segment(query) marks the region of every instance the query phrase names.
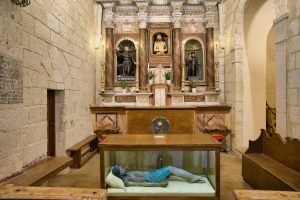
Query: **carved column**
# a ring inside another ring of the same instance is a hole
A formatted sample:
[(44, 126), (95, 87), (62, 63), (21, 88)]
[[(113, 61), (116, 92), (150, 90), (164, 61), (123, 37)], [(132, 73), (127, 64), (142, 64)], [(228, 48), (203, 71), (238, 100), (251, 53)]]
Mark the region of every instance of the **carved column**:
[(208, 90), (213, 90), (215, 87), (215, 77), (214, 58), (214, 28), (207, 28), (206, 31), (206, 79)]
[(174, 27), (173, 34), (173, 79), (174, 89), (176, 90), (180, 90), (181, 86), (182, 67), (181, 66), (181, 45), (180, 47), (181, 41), (181, 24), (182, 16), (181, 9), (183, 2), (184, 1), (172, 1), (171, 3), (173, 8), (172, 19)]
[(114, 18), (113, 7), (114, 3), (105, 3), (107, 4), (103, 4), (105, 9), (104, 12), (104, 18), (106, 29), (106, 40), (105, 59), (105, 90), (112, 90), (114, 86), (114, 38), (114, 29), (113, 31), (114, 25)]
[(136, 2), (139, 9), (138, 15), (139, 25), (139, 72), (139, 89), (142, 91), (146, 91), (147, 87), (147, 61), (147, 50), (146, 52), (147, 46), (146, 48), (147, 42), (146, 44), (147, 38), (147, 25), (148, 15), (146, 11), (147, 10), (148, 2), (144, 2), (142, 1), (140, 2), (138, 1)]
[(147, 82), (147, 56), (146, 47), (147, 33), (147, 29), (145, 28), (140, 28), (139, 31), (139, 42), (140, 46), (139, 51), (139, 62), (140, 66), (139, 67), (139, 86), (140, 90), (146, 90)]
[(113, 33), (113, 28), (106, 28), (106, 45), (105, 64), (105, 90), (111, 90), (113, 89), (114, 71), (114, 53), (113, 42), (114, 38)]
[(214, 20), (216, 9), (216, 4), (214, 3), (209, 3), (211, 4), (207, 4), (207, 12), (205, 13), (206, 15), (207, 21), (208, 19), (206, 26), (206, 76), (207, 90), (211, 90), (209, 91), (215, 90), (215, 72), (214, 53)]
[(181, 29), (179, 28), (174, 28), (173, 35), (174, 33), (173, 40), (173, 74), (173, 79), (174, 89), (180, 89), (181, 85), (181, 75), (182, 71), (181, 64), (181, 52), (180, 43), (181, 39), (180, 37)]

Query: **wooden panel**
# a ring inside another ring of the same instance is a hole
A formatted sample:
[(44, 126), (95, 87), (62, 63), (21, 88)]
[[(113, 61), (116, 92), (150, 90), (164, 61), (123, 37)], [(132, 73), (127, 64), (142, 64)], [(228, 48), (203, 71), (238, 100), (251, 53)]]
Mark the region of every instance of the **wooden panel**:
[(255, 163), (246, 157), (243, 157), (242, 162), (242, 175), (244, 180), (251, 185), (254, 189), (265, 190), (277, 190), (292, 191), (292, 188), (289, 187), (275, 177), (266, 170), (262, 168), (259, 164)]
[(59, 200), (81, 200), (86, 199), (101, 200), (105, 200), (107, 199), (106, 190), (102, 189), (70, 188), (64, 188), (42, 187), (31, 187), (11, 186), (4, 186), (0, 187), (0, 199), (10, 199), (14, 200), (21, 199), (35, 199), (44, 200), (48, 199)]
[(275, 133), (270, 136), (264, 131), (263, 136), (264, 134), (264, 139), (263, 148), (264, 154), (276, 160), (293, 169), (299, 172), (300, 174), (300, 155), (299, 157), (300, 149), (300, 140), (296, 139), (288, 138), (286, 138), (284, 142), (283, 140), (279, 134)]
[(152, 121), (155, 117), (161, 116), (166, 118), (169, 120), (170, 124), (170, 134), (193, 134), (194, 126), (194, 110), (171, 110), (167, 109), (157, 110), (144, 110), (140, 109), (142, 110), (128, 110), (127, 113), (127, 120), (128, 134), (151, 134), (150, 126)]
[(234, 190), (234, 196), (236, 200), (284, 200), (299, 200), (300, 198), (300, 192), (279, 191), (275, 191), (257, 190)]
[[(276, 189), (285, 190), (286, 186), (281, 185), (287, 185), (288, 190), (293, 190), (300, 191), (300, 173), (273, 159), (263, 154), (244, 154), (242, 160), (243, 158), (243, 175), (245, 175), (245, 179), (248, 180), (247, 173), (254, 178), (248, 177), (251, 179), (255, 179), (257, 183), (254, 184), (260, 189)], [(252, 174), (258, 174), (253, 171), (256, 167), (255, 165), (259, 166), (263, 171), (267, 171), (263, 175), (258, 178)], [(273, 176), (277, 180), (268, 181), (265, 177), (267, 173)], [(252, 162), (256, 164), (248, 164), (245, 162)], [(276, 183), (279, 181), (281, 183)]]

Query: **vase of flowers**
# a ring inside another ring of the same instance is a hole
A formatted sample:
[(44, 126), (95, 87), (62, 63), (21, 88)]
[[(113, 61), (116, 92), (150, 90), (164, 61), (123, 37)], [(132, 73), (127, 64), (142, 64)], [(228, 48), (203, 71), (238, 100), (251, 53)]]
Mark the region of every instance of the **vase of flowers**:
[(197, 85), (195, 81), (191, 81), (190, 84), (192, 91), (192, 93), (196, 93), (197, 89), (196, 90), (197, 86)]
[(170, 72), (166, 72), (165, 75), (166, 82), (167, 84), (171, 84), (172, 74), (172, 72), (168, 71)]
[(149, 83), (149, 84), (153, 84), (153, 82), (155, 75), (153, 71), (149, 71), (147, 75)]
[(127, 87), (128, 85), (126, 81), (121, 81), (120, 84), (119, 84), (122, 89), (122, 93), (126, 93), (127, 91)]

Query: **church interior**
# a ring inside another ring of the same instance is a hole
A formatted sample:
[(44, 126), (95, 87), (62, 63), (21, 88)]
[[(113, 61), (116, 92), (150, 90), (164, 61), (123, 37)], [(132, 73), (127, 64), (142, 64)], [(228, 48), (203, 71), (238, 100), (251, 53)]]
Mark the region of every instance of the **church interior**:
[(16, 199), (145, 200), (155, 199), (244, 200), (300, 199), (300, 0), (0, 0), (0, 199)]

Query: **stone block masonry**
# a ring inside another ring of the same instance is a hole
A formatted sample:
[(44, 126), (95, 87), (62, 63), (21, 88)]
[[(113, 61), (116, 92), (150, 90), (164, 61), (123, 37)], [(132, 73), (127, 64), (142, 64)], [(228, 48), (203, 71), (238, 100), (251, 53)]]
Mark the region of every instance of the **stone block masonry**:
[(300, 30), (299, 26), (300, 22), (300, 1), (288, 1), (288, 6), (289, 14), (288, 18), (287, 47), (287, 136), (291, 137), (300, 138), (300, 108), (299, 110), (300, 96), (299, 92), (300, 90), (300, 78), (299, 80), (300, 74)]
[(14, 4), (9, 0), (0, 0), (0, 133), (0, 180), (20, 171), (23, 167), (47, 156), (47, 89), (56, 90), (56, 133), (57, 145), (56, 151), (57, 155), (65, 155), (65, 149), (92, 133), (89, 105), (95, 103), (95, 51), (93, 42), (95, 31), (94, 7), (97, 3), (93, 0), (32, 0), (29, 6), (22, 8)]

